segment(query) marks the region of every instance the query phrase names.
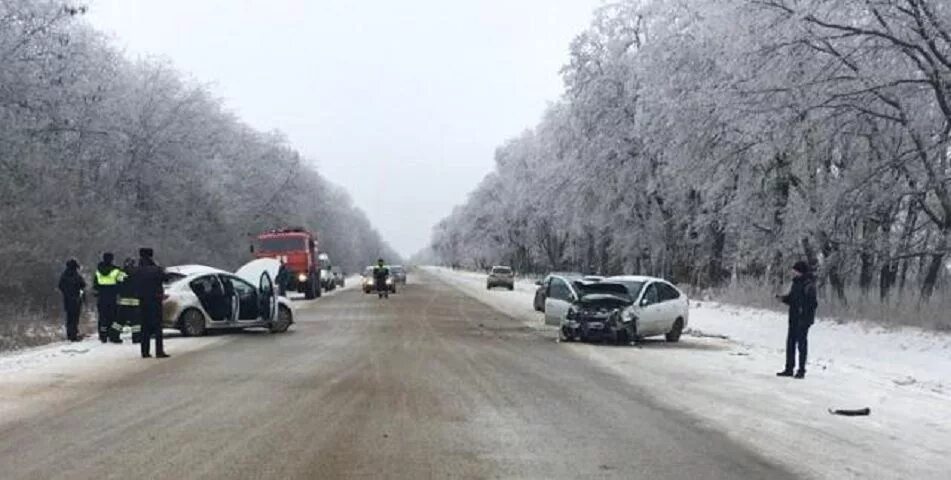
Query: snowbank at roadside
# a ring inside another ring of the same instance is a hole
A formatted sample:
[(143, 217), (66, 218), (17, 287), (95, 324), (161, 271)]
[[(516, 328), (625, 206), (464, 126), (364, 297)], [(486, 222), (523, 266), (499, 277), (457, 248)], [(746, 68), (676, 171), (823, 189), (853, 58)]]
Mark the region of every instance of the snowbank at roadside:
[[(61, 342), (0, 355), (0, 424), (21, 418), (81, 389), (87, 391), (94, 385), (111, 381), (121, 376), (136, 373), (165, 360), (140, 358), (139, 344), (133, 344), (127, 333), (122, 344), (100, 343), (97, 338), (90, 337), (80, 342), (71, 343)], [(229, 336), (223, 335), (193, 338), (180, 337), (178, 331), (166, 330), (165, 350), (174, 357), (228, 341)]]
[[(572, 343), (561, 345), (573, 353), (611, 369), (628, 382), (643, 387), (665, 405), (689, 414), (706, 426), (721, 431), (808, 477), (830, 479), (870, 478), (883, 479), (946, 479), (951, 471), (951, 336), (909, 328), (887, 330), (858, 323), (839, 324), (820, 319), (811, 331), (809, 372), (805, 381), (775, 377), (774, 373), (783, 368), (786, 316), (775, 312), (699, 301), (691, 305), (690, 332), (677, 344), (648, 340), (631, 349)], [(430, 268), (426, 270), (483, 302), (555, 338), (555, 328), (544, 326), (541, 314), (533, 311), (532, 303), (535, 287), (530, 281), (518, 281), (515, 291), (485, 290), (485, 274)], [(870, 417), (841, 417), (828, 414), (828, 408), (858, 408), (871, 407)]]
[[(81, 342), (72, 343), (62, 342), (0, 354), (0, 424), (22, 418), (77, 391), (88, 391), (89, 387), (142, 371), (164, 360), (153, 359), (145, 360), (140, 358), (139, 345), (131, 343), (130, 335), (126, 332), (123, 344), (101, 344), (96, 337), (89, 337)], [(166, 351), (174, 357), (214, 346), (233, 340), (237, 336), (224, 333), (201, 337), (181, 337), (178, 331), (165, 329)], [(360, 276), (356, 275), (347, 278), (344, 286), (323, 294), (328, 297), (359, 286)], [(305, 301), (302, 294), (291, 294), (295, 309), (305, 309), (319, 304), (320, 300)]]

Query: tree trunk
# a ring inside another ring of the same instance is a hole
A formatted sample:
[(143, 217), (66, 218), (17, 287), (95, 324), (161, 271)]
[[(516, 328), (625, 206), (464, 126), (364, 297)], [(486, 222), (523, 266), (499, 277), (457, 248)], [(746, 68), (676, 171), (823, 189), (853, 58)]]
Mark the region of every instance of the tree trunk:
[(935, 286), (942, 270), (946, 268), (945, 264), (946, 252), (951, 241), (951, 225), (945, 225), (934, 249), (936, 253), (930, 256), (930, 261), (927, 267), (926, 273), (923, 281), (921, 293), (922, 299), (926, 301), (930, 299), (934, 292)]

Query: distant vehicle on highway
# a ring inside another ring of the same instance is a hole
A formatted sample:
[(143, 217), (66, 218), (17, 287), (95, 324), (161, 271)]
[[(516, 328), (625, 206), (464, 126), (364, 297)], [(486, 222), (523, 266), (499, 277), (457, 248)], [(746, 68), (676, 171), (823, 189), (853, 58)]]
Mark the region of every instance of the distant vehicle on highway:
[(401, 265), (391, 265), (393, 266), (388, 266), (390, 273), (394, 280), (394, 282), (405, 286), (407, 280), (407, 276), (406, 269)]
[(337, 286), (332, 269), (332, 263), (330, 257), (326, 252), (323, 252), (318, 255), (319, 278), (321, 289), (324, 291), (333, 291)]
[[(367, 266), (364, 270), (363, 274), (362, 286), (364, 293), (368, 294), (371, 293), (376, 293), (375, 279), (373, 274), (374, 266)], [(396, 286), (393, 280), (392, 273), (386, 280), (389, 292), (392, 293), (396, 293)]]
[(288, 278), (287, 290), (304, 293), (306, 299), (320, 298), (322, 292), (319, 274), (320, 269), (318, 257), (319, 251), (316, 233), (311, 232), (301, 226), (269, 230), (257, 236), (256, 245), (252, 244), (250, 250), (256, 258), (271, 258), (283, 261), (290, 274)]
[(345, 287), (345, 274), (342, 269), (343, 268), (337, 266), (332, 267), (332, 271), (334, 278), (335, 285), (338, 287)]
[(493, 266), (488, 275), (485, 288), (490, 289), (497, 287), (504, 287), (511, 291), (514, 289), (514, 272), (510, 266)]
[(234, 273), (199, 265), (187, 265), (167, 268), (168, 278), (165, 286), (166, 298), (163, 304), (163, 326), (180, 330), (184, 336), (200, 336), (212, 329), (223, 329), (264, 327), (273, 333), (286, 332), (294, 320), (294, 311), (290, 300), (278, 295), (273, 279), (280, 265), (279, 261), (274, 259), (259, 259), (249, 263)]
[(582, 273), (574, 272), (552, 272), (543, 279), (536, 282), (537, 287), (535, 294), (533, 304), (534, 309), (539, 312), (545, 312), (545, 301), (547, 297), (547, 293), (551, 280), (555, 276), (560, 276), (571, 279), (579, 279), (583, 277)]

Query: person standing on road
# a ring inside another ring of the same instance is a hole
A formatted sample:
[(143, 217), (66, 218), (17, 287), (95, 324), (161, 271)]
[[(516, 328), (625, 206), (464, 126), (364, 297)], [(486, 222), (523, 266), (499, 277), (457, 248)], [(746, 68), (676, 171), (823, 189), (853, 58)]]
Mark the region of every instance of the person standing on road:
[(385, 265), (384, 261), (381, 257), (377, 262), (377, 266), (373, 270), (374, 284), (379, 296), (387, 296), (389, 288), (387, 284), (387, 280), (390, 274), (389, 270)]
[(141, 335), (141, 326), (139, 310), (139, 300), (136, 294), (135, 284), (132, 279), (135, 271), (135, 260), (130, 257), (125, 259), (122, 268), (125, 278), (118, 286), (118, 320), (120, 324), (129, 326), (131, 330), (132, 342), (139, 343)]
[[(789, 294), (777, 297), (789, 306), (789, 314), (786, 350), (786, 360), (785, 369), (776, 375), (784, 377), (795, 376), (798, 380), (805, 377), (808, 348), (808, 330), (814, 322), (817, 305), (816, 279), (807, 263), (800, 261), (795, 263), (792, 269), (794, 278)], [(798, 350), (798, 370), (793, 373), (797, 348)]]
[(109, 341), (113, 343), (123, 343), (119, 336), (122, 327), (117, 323), (118, 315), (118, 285), (124, 278), (124, 272), (113, 264), (114, 254), (107, 252), (102, 255), (102, 261), (98, 264), (95, 274), (94, 289), (97, 295), (98, 325), (99, 338), (102, 343)]
[(134, 280), (137, 297), (139, 301), (140, 316), (142, 325), (142, 334), (140, 344), (141, 358), (150, 358), (150, 342), (154, 335), (155, 341), (157, 358), (169, 358), (164, 350), (162, 324), (162, 303), (164, 299), (164, 286), (165, 272), (153, 259), (154, 251), (150, 248), (142, 248), (138, 251), (140, 256), (139, 263), (134, 273)]
[(280, 266), (277, 274), (275, 280), (276, 285), (277, 283), (278, 292), (279, 296), (286, 296), (287, 288), (290, 278), (290, 274), (283, 258), (280, 261)]
[(75, 342), (81, 341), (82, 339), (78, 332), (78, 326), (86, 283), (80, 273), (80, 266), (77, 260), (71, 259), (66, 262), (66, 267), (59, 280), (58, 288), (62, 294), (66, 316), (66, 333), (68, 341)]

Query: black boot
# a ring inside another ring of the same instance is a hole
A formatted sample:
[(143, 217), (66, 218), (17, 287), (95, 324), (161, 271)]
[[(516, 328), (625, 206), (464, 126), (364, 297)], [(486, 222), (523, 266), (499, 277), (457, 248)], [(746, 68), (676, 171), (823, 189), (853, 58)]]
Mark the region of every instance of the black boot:
[(785, 370), (777, 373), (776, 372), (776, 376), (781, 377), (792, 377), (794, 373), (790, 370)]
[(794, 378), (799, 379), (803, 379), (805, 376), (805, 370), (799, 370), (795, 373)]

